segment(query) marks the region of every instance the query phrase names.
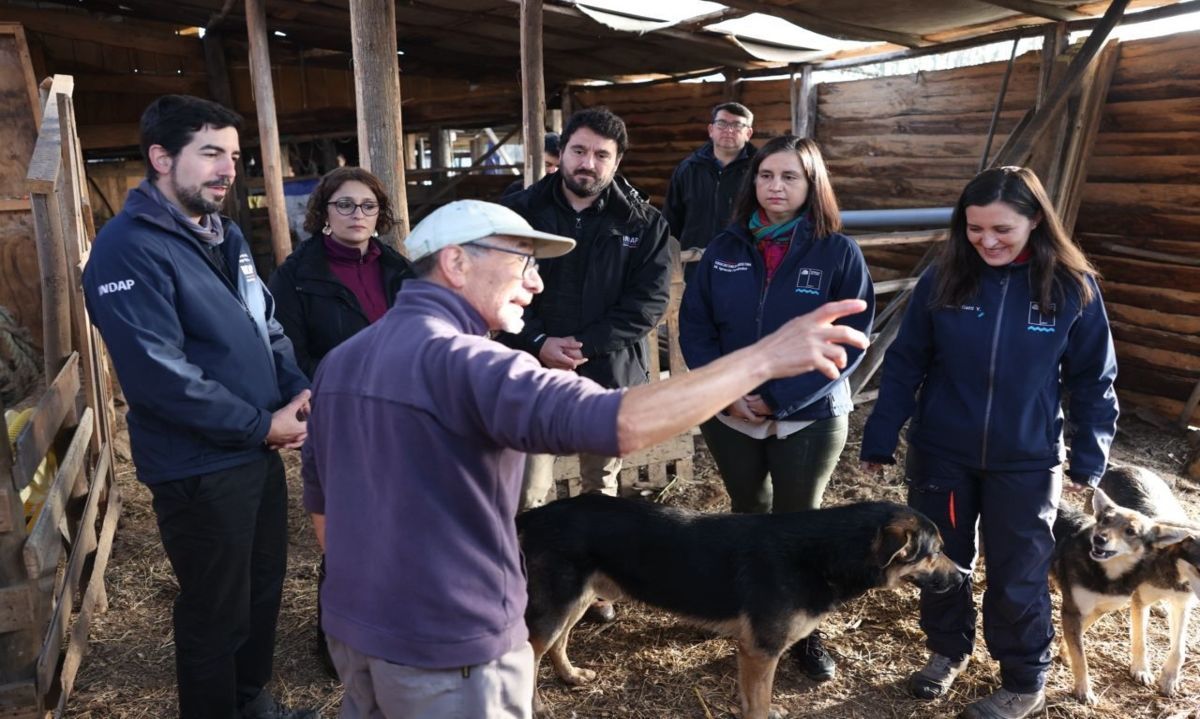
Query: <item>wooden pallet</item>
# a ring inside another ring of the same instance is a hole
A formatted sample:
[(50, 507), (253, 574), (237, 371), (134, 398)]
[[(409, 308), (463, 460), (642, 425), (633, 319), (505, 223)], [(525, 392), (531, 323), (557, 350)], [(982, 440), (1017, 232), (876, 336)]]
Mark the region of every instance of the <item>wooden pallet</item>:
[[(619, 491), (622, 496), (643, 496), (660, 491), (674, 480), (691, 480), (693, 475), (694, 433), (688, 432), (625, 458), (619, 477)], [(554, 470), (557, 498), (577, 496), (581, 491), (579, 464), (578, 457), (573, 455), (557, 457)]]

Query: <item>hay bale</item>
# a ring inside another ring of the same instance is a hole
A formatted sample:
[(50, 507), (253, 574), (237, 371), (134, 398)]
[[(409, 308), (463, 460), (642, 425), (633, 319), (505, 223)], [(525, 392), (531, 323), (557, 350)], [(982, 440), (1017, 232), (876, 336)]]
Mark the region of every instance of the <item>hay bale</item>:
[(0, 306), (0, 403), (6, 406), (13, 406), (32, 393), (40, 381), (42, 360), (27, 329), (19, 325), (7, 308)]

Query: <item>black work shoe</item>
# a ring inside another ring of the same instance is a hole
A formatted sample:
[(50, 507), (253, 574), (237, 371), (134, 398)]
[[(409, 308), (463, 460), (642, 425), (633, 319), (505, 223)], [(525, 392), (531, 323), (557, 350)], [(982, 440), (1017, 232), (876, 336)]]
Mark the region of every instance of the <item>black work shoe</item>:
[(933, 652), (925, 667), (909, 676), (908, 687), (910, 694), (916, 698), (930, 700), (940, 697), (945, 694), (959, 674), (964, 670), (969, 662), (970, 656), (965, 656), (957, 660)]
[(594, 623), (605, 624), (613, 622), (616, 618), (615, 607), (609, 600), (598, 598), (593, 603), (586, 611), (583, 618), (586, 620)]
[(814, 630), (809, 636), (797, 642), (791, 650), (791, 654), (796, 664), (809, 679), (816, 682), (824, 682), (832, 679), (836, 672), (836, 663), (823, 644), (823, 637), (819, 631)]
[(278, 703), (270, 693), (264, 688), (254, 699), (243, 706), (241, 712), (242, 719), (320, 719), (320, 712), (315, 709), (289, 709)]

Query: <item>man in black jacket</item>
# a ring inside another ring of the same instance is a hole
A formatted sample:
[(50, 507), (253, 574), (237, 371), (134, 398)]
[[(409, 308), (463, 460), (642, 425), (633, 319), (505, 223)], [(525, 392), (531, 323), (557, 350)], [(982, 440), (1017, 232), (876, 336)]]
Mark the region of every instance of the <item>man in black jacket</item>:
[[(664, 315), (669, 296), (669, 229), (664, 219), (616, 172), (628, 143), (625, 122), (605, 108), (592, 108), (573, 114), (562, 133), (560, 170), (523, 191), (501, 200), (539, 230), (574, 238), (578, 249), (562, 257), (544, 261), (539, 267), (545, 287), (525, 312), (525, 326), (521, 334), (504, 336), (511, 346), (534, 353), (546, 367), (573, 370), (611, 389), (649, 382), (647, 336)], [(620, 458), (580, 455), (581, 489), (616, 495)], [(542, 503), (553, 484), (553, 456), (535, 455), (529, 459), (521, 504), (523, 509)]]
[(713, 108), (712, 121), (708, 126), (709, 141), (682, 161), (673, 172), (664, 204), (663, 214), (670, 227), (672, 235), (679, 239), (682, 249), (704, 248), (712, 238), (727, 225), (731, 217), (733, 204), (740, 190), (755, 149), (749, 142), (753, 134), (753, 115), (747, 107), (735, 102), (726, 102)]

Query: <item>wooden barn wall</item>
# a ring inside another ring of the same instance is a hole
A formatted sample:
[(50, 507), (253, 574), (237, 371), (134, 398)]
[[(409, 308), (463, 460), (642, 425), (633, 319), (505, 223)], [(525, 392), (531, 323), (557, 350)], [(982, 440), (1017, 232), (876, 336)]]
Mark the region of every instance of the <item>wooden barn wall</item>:
[(577, 88), (572, 95), (575, 108), (605, 105), (625, 120), (629, 133), (630, 148), (621, 164), (621, 171), (633, 184), (649, 194), (654, 205), (661, 206), (672, 171), (681, 160), (707, 141), (707, 128), (713, 106), (731, 100), (742, 102), (755, 113), (755, 133), (753, 142), (758, 143), (789, 131), (791, 126), (789, 81), (774, 80), (740, 83), (735, 97), (730, 96), (724, 83), (690, 83), (659, 85), (645, 87)]
[(36, 141), (38, 131), (25, 70), (28, 59), (24, 53), (25, 44), (20, 30), (12, 26), (0, 27), (0, 304), (7, 308), (19, 324), (28, 329), (36, 345), (42, 347), (42, 320), (40, 278), (33, 220), (26, 182), (28, 167)]
[[(1180, 417), (1185, 401), (1200, 378), (1200, 63), (1196, 63), (1200, 31), (1122, 44), (1120, 61), (1111, 85), (1084, 189), (1075, 235), (1105, 278), (1103, 285), (1120, 361), (1118, 386), (1126, 403), (1148, 406), (1173, 419)], [(1123, 248), (1163, 253), (1180, 259), (1166, 261), (1131, 257)], [(1200, 424), (1200, 410), (1192, 415), (1191, 424)]]

